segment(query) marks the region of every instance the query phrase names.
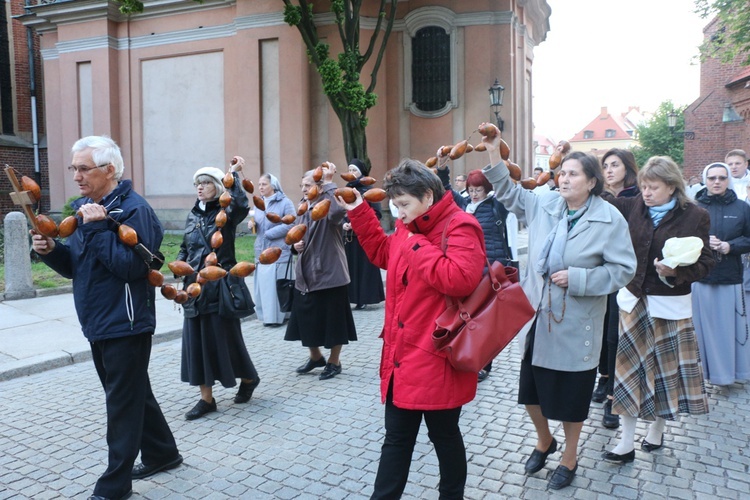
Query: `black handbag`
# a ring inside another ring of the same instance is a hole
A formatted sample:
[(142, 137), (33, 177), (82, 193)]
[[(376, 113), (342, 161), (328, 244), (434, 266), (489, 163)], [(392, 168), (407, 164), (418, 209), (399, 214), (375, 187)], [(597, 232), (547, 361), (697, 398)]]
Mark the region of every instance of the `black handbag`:
[(291, 278), (291, 271), (292, 257), (290, 256), (287, 265), (284, 277), (285, 278), (276, 280), (276, 287), (279, 304), (281, 312), (287, 313), (291, 312), (292, 308), (295, 285), (295, 280)]
[(254, 305), (250, 292), (243, 278), (236, 277), (228, 273), (225, 277), (219, 280), (219, 309), (218, 314), (223, 317), (232, 318), (243, 318), (251, 315), (255, 312)]

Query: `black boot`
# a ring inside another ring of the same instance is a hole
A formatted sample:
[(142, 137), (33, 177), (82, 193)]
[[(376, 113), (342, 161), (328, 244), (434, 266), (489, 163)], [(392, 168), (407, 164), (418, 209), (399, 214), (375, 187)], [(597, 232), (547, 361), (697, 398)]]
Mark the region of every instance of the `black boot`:
[(604, 412), (602, 420), (602, 424), (605, 428), (612, 429), (617, 429), (620, 425), (620, 419), (619, 415), (612, 414), (612, 400), (608, 398), (604, 406)]
[(596, 403), (601, 403), (606, 399), (607, 385), (608, 381), (608, 377), (604, 377), (600, 376), (596, 387), (592, 395), (592, 401)]

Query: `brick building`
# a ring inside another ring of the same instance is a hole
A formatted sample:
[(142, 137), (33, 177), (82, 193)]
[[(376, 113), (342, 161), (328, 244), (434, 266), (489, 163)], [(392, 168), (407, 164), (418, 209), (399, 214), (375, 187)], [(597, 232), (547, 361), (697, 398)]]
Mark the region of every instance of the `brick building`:
[[(24, 0), (0, 0), (0, 168), (9, 164), (25, 175), (41, 180), (43, 210), (49, 210), (49, 188), (43, 106), (41, 63), (38, 35), (24, 26), (22, 22), (13, 17), (25, 14)], [(8, 211), (14, 209), (8, 193), (11, 189), (9, 182), (4, 172), (0, 176), (0, 223)]]
[[(703, 61), (701, 65), (700, 95), (684, 112), (685, 130), (696, 133), (694, 140), (686, 140), (684, 147), (684, 174), (685, 178), (702, 173), (704, 166), (714, 161), (723, 161), (726, 152), (738, 148), (750, 151), (750, 67), (740, 66), (739, 58), (730, 64), (725, 64), (714, 58)], [(717, 30), (717, 20), (713, 19), (704, 30), (705, 37), (714, 36)]]

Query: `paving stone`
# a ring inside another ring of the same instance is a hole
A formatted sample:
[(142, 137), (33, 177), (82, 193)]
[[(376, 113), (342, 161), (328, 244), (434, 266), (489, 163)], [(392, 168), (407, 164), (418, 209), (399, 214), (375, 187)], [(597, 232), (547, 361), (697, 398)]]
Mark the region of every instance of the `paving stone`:
[[(315, 376), (298, 376), (292, 372), (307, 353), (298, 343), (284, 342), (280, 331), (265, 328), (254, 320), (243, 322), (243, 335), (263, 381), (248, 405), (234, 405), (231, 401), (236, 389), (214, 388), (220, 411), (193, 422), (184, 421), (184, 414), (197, 400), (197, 390), (179, 381), (180, 339), (154, 345), (150, 372), (153, 388), (186, 461), (182, 467), (134, 483), (138, 497), (153, 499), (233, 499), (237, 498), (366, 499), (371, 494), (384, 433), (377, 370), (381, 343), (378, 338), (384, 309), (380, 306), (354, 312), (360, 340), (343, 348), (344, 374), (324, 383)], [(593, 405), (579, 442), (579, 473), (571, 486), (554, 494), (554, 498), (606, 499), (615, 498), (747, 498), (750, 494), (750, 458), (745, 454), (750, 433), (745, 422), (750, 421), (750, 387), (736, 384), (728, 391), (709, 391), (712, 412), (704, 417), (687, 417), (668, 423), (664, 449), (648, 454), (638, 449), (635, 463), (615, 467), (600, 462), (601, 452), (617, 444), (619, 432), (601, 428), (601, 406)], [(90, 360), (27, 377), (0, 382), (0, 393), (9, 404), (4, 406), (2, 423), (9, 431), (0, 433), (0, 498), (67, 498), (87, 496), (106, 466), (105, 415), (100, 385)], [(480, 385), (476, 400), (464, 406), (461, 424), (469, 460), (466, 499), (551, 498), (546, 482), (560, 458), (557, 453), (542, 472), (527, 477), (522, 468), (536, 441), (533, 425), (516, 401), (519, 365), (514, 345), (497, 358), (491, 377)], [(409, 482), (403, 499), (436, 499), (439, 476), (437, 457), (423, 425), (415, 448)], [(552, 431), (562, 445), (565, 439), (560, 422), (550, 422)], [(88, 401), (85, 413), (73, 408), (69, 401)], [(636, 432), (638, 442), (647, 433), (647, 426), (639, 421)]]

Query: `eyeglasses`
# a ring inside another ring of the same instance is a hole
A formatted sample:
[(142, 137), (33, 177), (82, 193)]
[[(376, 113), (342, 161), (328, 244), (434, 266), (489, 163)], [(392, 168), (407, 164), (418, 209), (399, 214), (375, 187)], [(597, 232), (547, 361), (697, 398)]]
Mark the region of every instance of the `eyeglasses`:
[(470, 195), (473, 194), (481, 194), (485, 192), (485, 189), (481, 187), (477, 188), (471, 188), (467, 189), (467, 191)]
[(717, 180), (722, 182), (727, 180), (728, 178), (728, 176), (708, 176), (707, 179), (708, 181), (713, 182), (717, 181)]
[(72, 173), (76, 173), (87, 174), (88, 172), (97, 168), (102, 168), (106, 167), (110, 165), (110, 163), (99, 165), (93, 167), (85, 166), (79, 166), (71, 165), (67, 167), (67, 170)]
[(204, 188), (210, 185), (214, 185), (212, 181), (203, 181), (194, 183), (195, 188), (199, 187), (204, 187)]

